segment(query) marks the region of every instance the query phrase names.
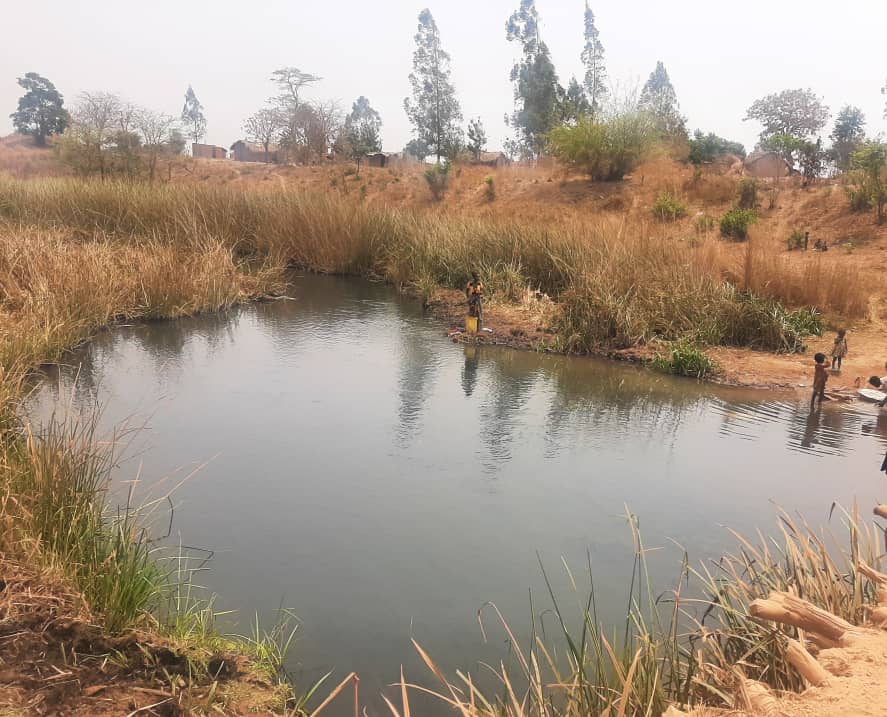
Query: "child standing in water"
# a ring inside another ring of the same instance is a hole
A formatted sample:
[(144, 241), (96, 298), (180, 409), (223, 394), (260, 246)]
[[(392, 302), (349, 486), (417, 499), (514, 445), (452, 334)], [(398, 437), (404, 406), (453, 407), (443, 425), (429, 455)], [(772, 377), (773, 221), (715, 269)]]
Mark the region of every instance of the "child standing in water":
[(832, 370), (841, 370), (842, 360), (848, 353), (848, 344), (846, 338), (846, 329), (839, 329), (834, 342), (832, 353)]
[(814, 357), (815, 365), (815, 370), (813, 384), (813, 394), (811, 400), (811, 410), (814, 409), (817, 397), (819, 398), (820, 406), (824, 397), (825, 388), (828, 377), (828, 372), (825, 365), (826, 357), (824, 353), (816, 353)]

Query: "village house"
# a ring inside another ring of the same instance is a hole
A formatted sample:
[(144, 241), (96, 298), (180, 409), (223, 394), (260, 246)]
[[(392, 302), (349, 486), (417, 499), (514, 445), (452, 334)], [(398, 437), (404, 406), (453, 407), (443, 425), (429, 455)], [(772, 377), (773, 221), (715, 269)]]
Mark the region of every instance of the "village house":
[(231, 158), (236, 161), (243, 162), (263, 162), (280, 163), (282, 154), (277, 145), (269, 144), (267, 154), (263, 145), (242, 140), (239, 140), (231, 146)]
[(192, 156), (196, 158), (219, 159), (226, 159), (227, 155), (227, 150), (222, 147), (213, 145), (197, 143), (192, 143)]

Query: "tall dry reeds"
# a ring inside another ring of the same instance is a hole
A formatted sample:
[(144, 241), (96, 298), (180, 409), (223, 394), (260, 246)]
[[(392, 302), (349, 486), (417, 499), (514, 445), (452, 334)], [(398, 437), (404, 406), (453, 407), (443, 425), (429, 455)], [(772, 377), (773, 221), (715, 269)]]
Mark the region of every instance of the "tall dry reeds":
[(868, 280), (856, 268), (848, 266), (837, 257), (822, 253), (790, 261), (785, 257), (763, 249), (753, 241), (746, 246), (741, 263), (725, 261), (738, 285), (746, 290), (796, 306), (812, 306), (849, 318), (862, 318), (868, 315), (870, 298), (873, 293), (873, 288)]
[[(743, 313), (742, 292), (756, 287), (732, 286), (724, 281), (721, 258), (709, 248), (696, 248), (652, 235), (646, 224), (608, 216), (585, 221), (564, 221), (557, 224), (456, 216), (441, 211), (399, 212), (333, 196), (281, 190), (239, 192), (224, 188), (58, 180), (33, 183), (7, 182), (0, 184), (0, 219), (44, 227), (60, 227), (128, 245), (170, 246), (187, 252), (213, 241), (236, 260), (259, 262), (275, 267), (292, 264), (318, 271), (379, 277), (398, 285), (461, 287), (472, 268), (486, 268), (491, 274), (490, 289), (508, 296), (516, 283), (530, 283), (564, 302), (562, 329), (571, 346), (582, 351), (600, 345), (629, 346), (656, 338), (673, 339), (686, 337), (718, 343), (743, 343), (779, 350), (798, 343), (777, 338), (769, 326), (756, 335), (753, 323), (731, 326)], [(777, 300), (808, 306), (807, 295), (780, 292), (781, 285), (770, 281), (764, 294)], [(833, 290), (818, 297), (827, 302), (839, 299)], [(718, 316), (716, 327), (706, 326), (705, 318)], [(495, 286), (500, 276), (509, 286)], [(815, 304), (820, 309), (832, 310), (832, 305)]]

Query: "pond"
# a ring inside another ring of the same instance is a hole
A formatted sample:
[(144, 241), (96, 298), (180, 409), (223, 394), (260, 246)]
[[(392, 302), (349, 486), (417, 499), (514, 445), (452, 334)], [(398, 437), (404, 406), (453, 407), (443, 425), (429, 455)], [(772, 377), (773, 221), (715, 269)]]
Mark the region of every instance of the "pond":
[[(815, 525), (826, 524), (833, 501), (848, 507), (856, 496), (865, 515), (883, 492), (878, 471), (887, 436), (887, 418), (870, 405), (828, 405), (811, 415), (804, 396), (722, 388), (601, 361), (453, 344), (416, 303), (384, 286), (350, 279), (310, 276), (294, 278), (290, 300), (251, 305), (217, 315), (115, 328), (103, 333), (39, 383), (28, 406), (38, 422), (57, 410), (87, 411), (99, 403), (104, 434), (121, 425), (145, 427), (130, 436), (114, 478), (120, 485), (139, 476), (142, 499), (174, 490), (174, 541), (214, 553), (210, 570), (197, 575), (200, 583), (219, 595), (217, 608), (236, 611), (244, 633), (257, 613), (264, 624), (273, 623), (279, 607), (290, 608), (302, 622), (289, 666), (301, 684), (330, 670), (340, 677), (358, 671), (369, 714), (383, 714), (375, 692), (398, 677), (402, 663), (411, 679), (427, 678), (409, 640), (412, 636), (445, 668), (478, 669), (478, 661), (498, 662), (507, 653), (504, 634), (487, 621), (489, 641), (485, 645), (475, 616), (485, 601), (493, 601), (523, 635), (530, 623), (530, 599), (545, 605), (544, 565), (557, 591), (570, 591), (562, 560), (581, 576), (591, 555), (599, 614), (607, 624), (622, 625), (633, 557), (626, 510), (638, 516), (646, 545), (664, 548), (649, 556), (654, 582), (666, 589), (678, 574), (683, 546), (695, 564), (735, 547), (727, 527), (746, 533), (776, 528), (777, 504), (803, 514)], [(328, 714), (347, 713), (347, 700)]]

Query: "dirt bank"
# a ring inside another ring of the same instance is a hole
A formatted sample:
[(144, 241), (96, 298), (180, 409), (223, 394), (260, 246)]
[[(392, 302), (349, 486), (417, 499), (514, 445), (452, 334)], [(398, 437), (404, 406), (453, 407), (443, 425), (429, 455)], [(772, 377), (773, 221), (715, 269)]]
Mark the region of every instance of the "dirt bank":
[(77, 593), (58, 577), (4, 559), (0, 561), (0, 715), (57, 715), (67, 717), (106, 717), (136, 714), (170, 717), (214, 710), (214, 704), (227, 715), (282, 714), (287, 692), (268, 681), (246, 658), (231, 652), (183, 648), (148, 631), (131, 631), (115, 638), (103, 633)]

